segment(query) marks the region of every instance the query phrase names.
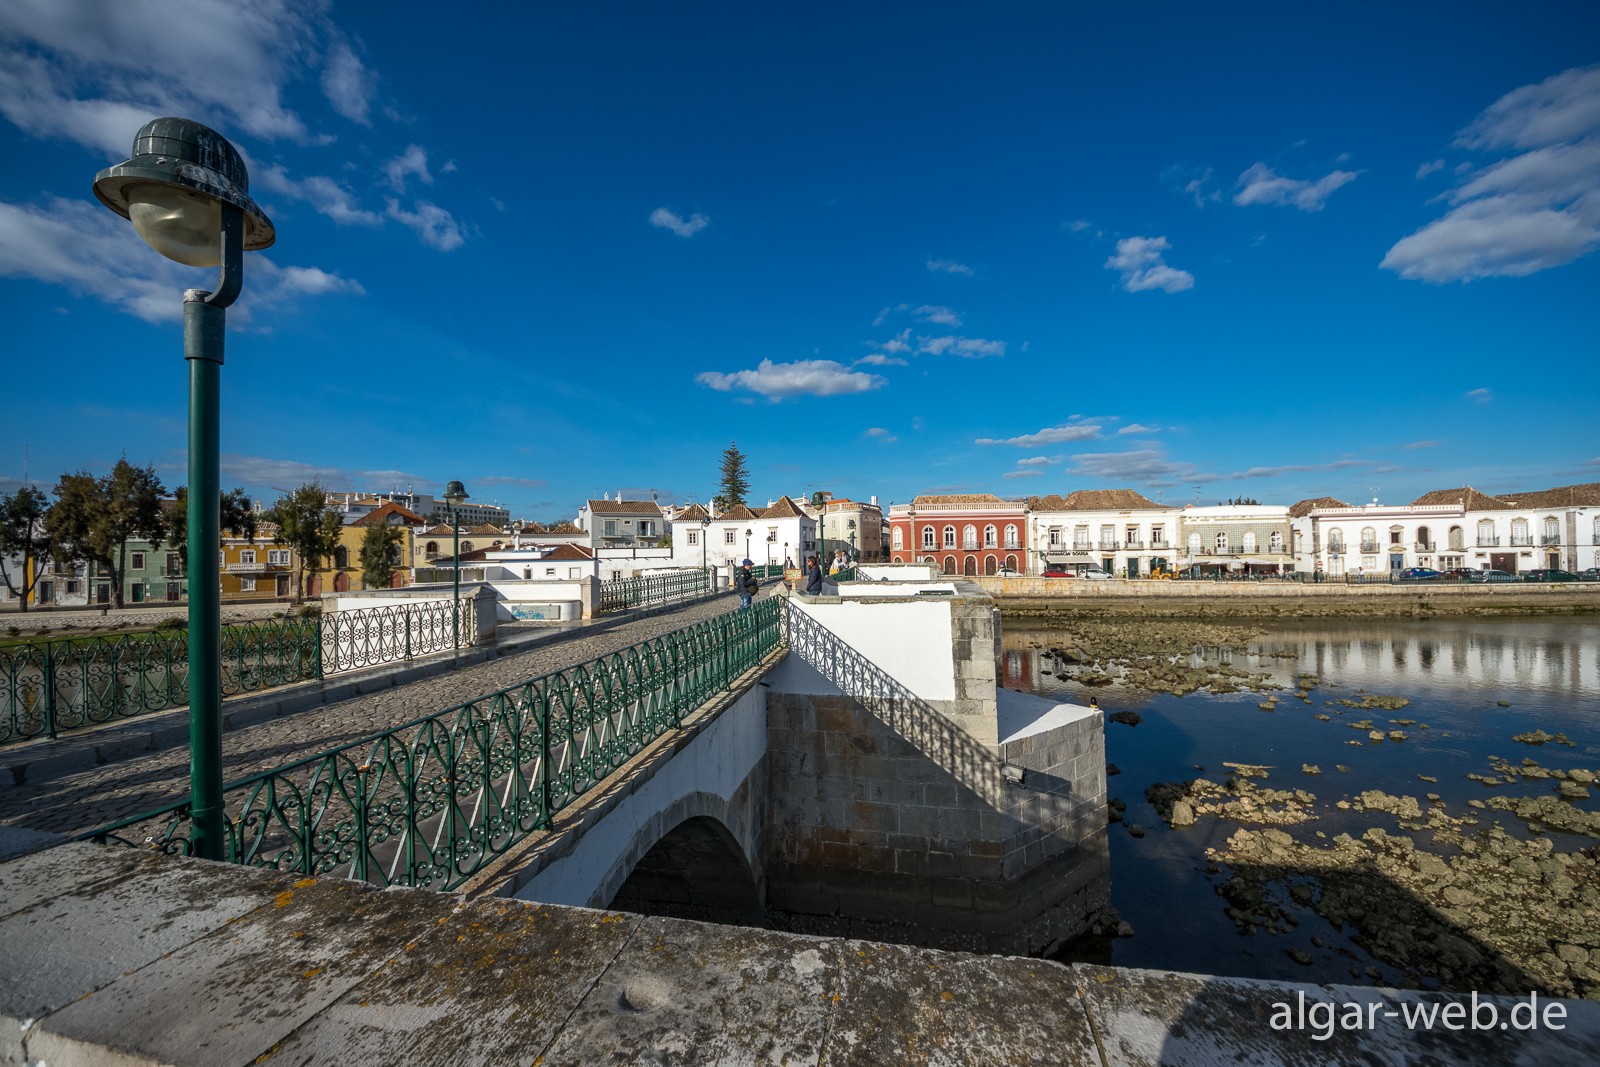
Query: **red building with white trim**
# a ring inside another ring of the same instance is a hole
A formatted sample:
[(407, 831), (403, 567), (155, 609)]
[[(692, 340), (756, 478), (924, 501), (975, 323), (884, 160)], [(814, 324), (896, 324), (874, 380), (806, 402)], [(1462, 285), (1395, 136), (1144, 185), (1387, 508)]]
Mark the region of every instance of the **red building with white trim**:
[(1005, 570), (1020, 573), (1026, 568), (1026, 505), (1024, 500), (1006, 500), (991, 494), (918, 495), (910, 504), (891, 506), (888, 556), (891, 562), (927, 562), (933, 564), (944, 574), (973, 576), (998, 574)]

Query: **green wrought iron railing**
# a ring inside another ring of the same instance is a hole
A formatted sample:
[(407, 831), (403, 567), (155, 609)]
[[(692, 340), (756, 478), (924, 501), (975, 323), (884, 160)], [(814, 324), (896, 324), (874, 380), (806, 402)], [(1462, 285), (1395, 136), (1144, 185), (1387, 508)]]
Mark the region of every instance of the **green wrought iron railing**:
[[(60, 639), (0, 647), (0, 745), (61, 733), (188, 705), (188, 630), (178, 629), (111, 636)], [(222, 693), (228, 697), (450, 649), (453, 643), (450, 600), (323, 613), (309, 617), (268, 620), (224, 627), (221, 636)], [(461, 631), (469, 639), (476, 631), (475, 602), (463, 599)]]
[(669, 603), (706, 593), (711, 590), (711, 579), (709, 570), (692, 570), (607, 581), (602, 583), (599, 609), (601, 613)]
[[(452, 890), (530, 833), (549, 828), (554, 816), (661, 735), (681, 725), (686, 714), (721, 693), (781, 644), (782, 600), (774, 598), (745, 611), (733, 611), (588, 662), (535, 678), (349, 744), (228, 784), (224, 790), (228, 861), (310, 875), (333, 875), (389, 885)], [(92, 831), (78, 839), (152, 846), (169, 853), (189, 854), (192, 817), (187, 799)]]

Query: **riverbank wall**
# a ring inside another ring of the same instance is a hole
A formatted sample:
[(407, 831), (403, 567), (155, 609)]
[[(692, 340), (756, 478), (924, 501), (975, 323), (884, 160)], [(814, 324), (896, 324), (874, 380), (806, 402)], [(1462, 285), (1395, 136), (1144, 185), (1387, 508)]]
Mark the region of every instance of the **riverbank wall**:
[(1156, 618), (1282, 618), (1372, 616), (1390, 617), (1579, 615), (1600, 613), (1600, 583), (1390, 584), (1352, 585), (1262, 581), (1225, 582), (1138, 580), (1094, 581), (1021, 577), (1017, 578), (967, 578), (993, 597), (1006, 617), (1095, 617), (1121, 615)]

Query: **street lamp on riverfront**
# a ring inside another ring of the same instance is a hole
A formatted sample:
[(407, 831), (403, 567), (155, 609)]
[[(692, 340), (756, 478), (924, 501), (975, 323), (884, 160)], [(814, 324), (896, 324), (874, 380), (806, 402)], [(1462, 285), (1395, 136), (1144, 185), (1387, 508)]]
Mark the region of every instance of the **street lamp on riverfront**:
[(460, 570), (459, 507), (470, 497), (460, 480), (452, 480), (447, 485), (443, 498), (450, 507), (453, 536), (453, 607), (452, 624), (453, 646), (459, 652), (460, 644), (459, 622), (460, 618)]
[(191, 854), (210, 859), (225, 859), (229, 853), (222, 799), (220, 569), (213, 564), (220, 539), (220, 370), (224, 355), (226, 311), (242, 290), (243, 251), (269, 248), (275, 241), (275, 227), (248, 195), (248, 172), (239, 153), (225, 138), (199, 123), (179, 118), (159, 118), (145, 124), (135, 135), (131, 159), (97, 173), (92, 191), (106, 207), (130, 221), (141, 238), (162, 256), (192, 267), (222, 267), (216, 290), (185, 289), (183, 300), (184, 357), (189, 367), (187, 526), (189, 695), (191, 782)]
[(853, 566), (856, 560), (856, 522), (854, 518), (847, 520), (847, 527), (849, 535), (850, 547), (850, 561)]

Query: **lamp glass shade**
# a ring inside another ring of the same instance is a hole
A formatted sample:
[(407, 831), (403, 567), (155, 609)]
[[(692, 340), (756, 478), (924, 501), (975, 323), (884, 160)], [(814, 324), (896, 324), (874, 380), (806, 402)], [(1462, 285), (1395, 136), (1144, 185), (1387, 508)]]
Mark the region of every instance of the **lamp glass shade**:
[(448, 483), (443, 496), (444, 500), (453, 507), (457, 507), (470, 497), (461, 481), (453, 480)]
[(143, 240), (164, 257), (192, 267), (215, 267), (221, 263), (221, 208), (218, 200), (172, 185), (141, 183), (128, 188), (128, 217)]

